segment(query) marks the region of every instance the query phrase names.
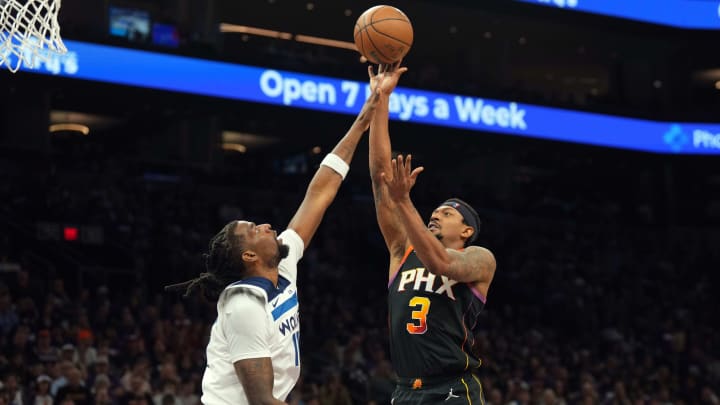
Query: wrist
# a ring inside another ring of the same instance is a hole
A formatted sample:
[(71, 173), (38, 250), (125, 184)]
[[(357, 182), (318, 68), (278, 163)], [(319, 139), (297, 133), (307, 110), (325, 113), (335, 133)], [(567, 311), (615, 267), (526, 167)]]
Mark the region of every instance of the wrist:
[(408, 193), (405, 195), (401, 196), (395, 200), (397, 206), (402, 209), (409, 209), (413, 208), (412, 202)]
[(391, 94), (391, 93), (378, 92), (378, 100), (377, 104), (376, 111), (384, 111), (388, 110), (389, 106), (389, 101)]

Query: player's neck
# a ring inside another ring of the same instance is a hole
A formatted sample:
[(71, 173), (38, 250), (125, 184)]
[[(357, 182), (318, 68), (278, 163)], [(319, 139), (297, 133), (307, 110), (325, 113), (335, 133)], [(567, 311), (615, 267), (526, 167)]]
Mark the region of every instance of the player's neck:
[(447, 249), (459, 250), (463, 250), (464, 248), (464, 243), (462, 240), (454, 242), (445, 241), (443, 240), (442, 242), (443, 246)]
[(247, 277), (260, 277), (265, 278), (271, 281), (275, 287), (278, 285), (278, 274), (279, 272), (277, 267), (270, 267), (258, 265), (246, 271)]

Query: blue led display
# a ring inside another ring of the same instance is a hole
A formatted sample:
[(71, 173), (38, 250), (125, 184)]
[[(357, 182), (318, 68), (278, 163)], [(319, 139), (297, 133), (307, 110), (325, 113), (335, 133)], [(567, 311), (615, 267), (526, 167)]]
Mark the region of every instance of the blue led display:
[(689, 29), (720, 29), (720, 2), (712, 0), (583, 0), (515, 0), (517, 1), (551, 7), (590, 13), (639, 21), (643, 22)]
[[(366, 83), (354, 81), (142, 51), (71, 41), (64, 41), (69, 50), (66, 55), (54, 56), (32, 68), (23, 67), (24, 71), (95, 81), (269, 104), (354, 115), (359, 111), (370, 90)], [(458, 128), (481, 132), (488, 132), (659, 153), (708, 154), (720, 154), (720, 124), (660, 122), (568, 110), (461, 95), (434, 92), (398, 87), (390, 99), (390, 113), (392, 119), (416, 123)]]

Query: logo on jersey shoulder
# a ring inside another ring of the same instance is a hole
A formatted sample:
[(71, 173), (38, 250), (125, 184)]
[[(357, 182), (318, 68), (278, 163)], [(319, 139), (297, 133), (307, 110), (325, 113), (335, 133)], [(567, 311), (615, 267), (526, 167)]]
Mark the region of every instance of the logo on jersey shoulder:
[(288, 294), (292, 296), (294, 290), (290, 288), (289, 288), (285, 290), (285, 294), (283, 296), (282, 294), (277, 296), (272, 300), (271, 299), (270, 304), (274, 309), (279, 304), (280, 300), (285, 298)]
[[(406, 291), (406, 286), (411, 284), (409, 288), (416, 291), (421, 291), (431, 292), (437, 294), (446, 294), (450, 299), (455, 300), (455, 297), (452, 288), (457, 282), (445, 276), (440, 276), (439, 279), (436, 275), (426, 271), (427, 270), (423, 267), (407, 270), (406, 270), (401, 273), (401, 277), (398, 288), (398, 292)], [(437, 289), (435, 289), (436, 280), (439, 281)]]

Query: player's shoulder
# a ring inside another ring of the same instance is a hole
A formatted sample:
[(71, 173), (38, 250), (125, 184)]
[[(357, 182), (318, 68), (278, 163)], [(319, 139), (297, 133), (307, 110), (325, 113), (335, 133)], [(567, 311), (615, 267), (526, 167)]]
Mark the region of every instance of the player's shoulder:
[(262, 291), (252, 286), (237, 286), (233, 288), (226, 290), (223, 298), (222, 311), (226, 313), (245, 314), (254, 314), (258, 312), (264, 313), (267, 306), (268, 300), (267, 295)]
[(463, 252), (471, 254), (480, 254), (494, 256), (492, 252), (487, 248), (482, 246), (475, 245), (471, 245), (464, 248)]
[(494, 271), (496, 267), (496, 260), (494, 254), (487, 248), (475, 245), (471, 245), (463, 249), (461, 253), (464, 257), (463, 260), (469, 263), (475, 263), (478, 269)]
[(262, 283), (266, 280), (256, 280), (255, 278), (251, 278), (234, 283), (226, 287), (222, 297), (226, 303), (231, 301), (267, 303), (269, 301), (268, 290), (269, 279), (266, 283)]
[(300, 250), (304, 250), (304, 242), (302, 238), (295, 230), (291, 228), (287, 228), (282, 232), (278, 235), (278, 239), (282, 240), (283, 243), (289, 245), (298, 247)]

